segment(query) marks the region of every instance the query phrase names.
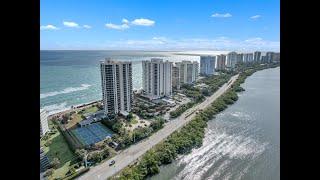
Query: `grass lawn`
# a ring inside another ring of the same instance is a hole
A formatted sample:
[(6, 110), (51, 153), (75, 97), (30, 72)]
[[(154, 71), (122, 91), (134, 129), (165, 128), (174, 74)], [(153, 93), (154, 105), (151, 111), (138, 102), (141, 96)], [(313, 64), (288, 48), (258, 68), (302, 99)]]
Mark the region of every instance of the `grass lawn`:
[(68, 129), (72, 127), (78, 123), (78, 122), (82, 121), (82, 118), (80, 114), (76, 113), (74, 113), (71, 117), (71, 122), (70, 120), (66, 126), (67, 130)]
[(98, 108), (95, 106), (87, 108), (81, 113), (83, 114), (90, 113), (94, 113), (98, 111)]
[[(67, 173), (69, 169), (69, 166), (75, 163), (74, 159), (76, 159), (74, 154), (69, 148), (67, 143), (64, 138), (60, 133), (58, 130), (56, 133), (52, 135), (46, 140), (40, 140), (40, 143), (42, 147), (44, 147), (44, 150), (46, 153), (51, 162), (54, 158), (59, 158), (60, 163), (59, 167), (55, 170), (53, 174), (49, 179), (59, 178), (60, 177), (64, 177), (65, 173)], [(48, 147), (44, 146), (44, 145), (47, 141), (51, 141), (51, 143)], [(51, 121), (49, 121), (49, 126), (52, 130), (53, 126), (53, 125)]]
[(87, 113), (94, 113), (98, 111), (98, 109), (95, 105), (94, 107), (91, 107), (87, 108), (82, 112), (72, 114), (71, 119), (66, 126), (67, 130), (68, 129), (74, 126), (79, 122), (83, 120), (84, 119), (80, 116)]

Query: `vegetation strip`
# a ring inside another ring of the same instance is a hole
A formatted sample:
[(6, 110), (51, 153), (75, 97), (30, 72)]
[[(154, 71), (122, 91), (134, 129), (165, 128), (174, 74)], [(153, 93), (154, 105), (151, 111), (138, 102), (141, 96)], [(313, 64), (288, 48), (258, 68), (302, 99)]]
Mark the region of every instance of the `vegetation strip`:
[(218, 98), (208, 107), (194, 117), (191, 121), (178, 131), (171, 134), (167, 139), (160, 143), (150, 150), (142, 157), (138, 163), (127, 167), (124, 169), (117, 175), (108, 179), (136, 179), (134, 180), (146, 179), (146, 178), (156, 174), (160, 172), (159, 166), (171, 163), (180, 154), (185, 154), (190, 153), (193, 148), (201, 147), (207, 125), (207, 121), (214, 118), (214, 116), (225, 109), (239, 99), (238, 98), (237, 92), (244, 90), (240, 86), (240, 84), (244, 83), (245, 79), (256, 71), (268, 68), (277, 67), (277, 65), (263, 65), (247, 68), (241, 72), (238, 78), (231, 87), (231, 88)]

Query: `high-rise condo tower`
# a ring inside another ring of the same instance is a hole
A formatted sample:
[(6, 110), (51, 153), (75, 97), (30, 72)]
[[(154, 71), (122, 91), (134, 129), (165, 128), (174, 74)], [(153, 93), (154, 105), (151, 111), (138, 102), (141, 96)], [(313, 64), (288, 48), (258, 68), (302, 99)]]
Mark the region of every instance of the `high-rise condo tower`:
[(157, 99), (166, 96), (171, 96), (172, 94), (172, 71), (173, 63), (168, 61), (164, 61), (161, 59), (157, 58), (153, 58), (149, 61), (142, 61), (143, 75), (143, 87), (144, 95), (148, 97), (150, 99)]
[(104, 107), (104, 111), (106, 115), (114, 115), (120, 113), (124, 115), (128, 114), (131, 110), (131, 105), (133, 101), (132, 77), (132, 63), (125, 61), (115, 61), (108, 58), (104, 59), (106, 60), (100, 62), (101, 77), (102, 87), (102, 94)]

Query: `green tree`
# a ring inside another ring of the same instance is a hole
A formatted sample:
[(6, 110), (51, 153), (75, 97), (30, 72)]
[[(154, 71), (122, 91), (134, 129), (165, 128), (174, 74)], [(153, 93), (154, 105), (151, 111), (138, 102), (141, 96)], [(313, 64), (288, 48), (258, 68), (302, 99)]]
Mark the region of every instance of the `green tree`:
[(91, 161), (95, 162), (96, 163), (100, 162), (102, 159), (102, 153), (98, 151), (93, 151), (95, 152), (91, 152), (88, 156), (88, 160)]
[(104, 158), (106, 158), (110, 155), (110, 151), (108, 147), (105, 147), (102, 152)]
[(52, 175), (54, 171), (51, 167), (50, 169), (47, 169), (44, 174), (44, 177), (48, 177)]
[(112, 130), (117, 133), (120, 133), (122, 128), (123, 128), (123, 126), (121, 122), (117, 122), (112, 126)]
[(150, 126), (154, 131), (158, 130), (162, 128), (164, 123), (165, 123), (165, 120), (161, 117), (157, 117), (154, 119), (155, 120), (151, 122)]
[(132, 120), (133, 118), (133, 114), (134, 113), (130, 112), (127, 117), (129, 119), (127, 120)]
[(78, 157), (79, 159), (84, 160), (85, 157), (87, 153), (87, 150), (83, 149), (77, 149), (75, 152), (75, 153)]
[(54, 168), (56, 169), (56, 167), (57, 169), (60, 164), (60, 162), (58, 158), (54, 158), (51, 162), (50, 165)]

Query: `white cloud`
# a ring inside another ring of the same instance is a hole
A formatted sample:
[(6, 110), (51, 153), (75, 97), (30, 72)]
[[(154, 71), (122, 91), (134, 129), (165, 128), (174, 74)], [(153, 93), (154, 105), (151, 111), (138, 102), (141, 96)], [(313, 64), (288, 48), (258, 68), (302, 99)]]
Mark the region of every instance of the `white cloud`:
[(164, 43), (168, 41), (169, 40), (165, 37), (153, 37), (152, 40), (154, 40), (164, 42)]
[(88, 29), (93, 28), (91, 26), (87, 25), (83, 25), (84, 28)]
[(142, 26), (153, 26), (155, 23), (155, 21), (149, 19), (139, 18), (141, 19), (136, 19), (131, 22), (133, 25)]
[(147, 47), (161, 45), (165, 44), (165, 42), (157, 40), (150, 39), (148, 40), (129, 40), (125, 41), (126, 46), (127, 45), (130, 45), (138, 47)]
[(231, 17), (233, 16), (229, 13), (224, 14), (214, 13), (216, 14), (212, 14), (211, 17), (225, 18)]
[(123, 30), (127, 29), (130, 27), (126, 24), (118, 25), (110, 23), (105, 24), (106, 27), (110, 29)]
[(154, 21), (147, 19), (139, 18), (141, 19), (137, 19), (133, 20), (130, 24), (130, 21), (124, 18), (123, 18), (121, 22), (123, 23), (121, 25), (110, 23), (105, 24), (106, 27), (110, 29), (123, 30), (130, 28), (129, 24), (133, 25), (142, 26), (152, 26), (156, 23)]
[(265, 40), (259, 37), (254, 37), (256, 38), (251, 38), (244, 41), (244, 45), (250, 48), (250, 47), (254, 47), (262, 49), (264, 48), (271, 49), (275, 49), (279, 50), (280, 48), (280, 42), (278, 41), (273, 41)]
[(56, 30), (60, 29), (55, 26), (50, 24), (48, 25), (43, 26), (45, 25), (41, 26), (40, 25), (40, 30)]
[(256, 38), (251, 38), (244, 41), (246, 42), (261, 42), (263, 39), (259, 37), (254, 37)]
[(231, 39), (227, 37), (219, 37), (212, 39), (199, 38), (177, 39), (171, 39), (164, 37), (154, 37), (150, 39), (138, 40), (136, 39), (116, 41), (112, 42), (112, 47), (108, 45), (104, 48), (123, 49), (133, 49), (156, 50), (222, 50), (233, 51), (231, 50), (240, 51), (252, 51), (257, 49), (262, 50), (279, 50), (280, 46), (280, 41), (268, 41), (263, 39), (259, 37), (242, 40)]
[(177, 39), (173, 39), (161, 36), (145, 39), (126, 39), (112, 40), (104, 41), (100, 43), (96, 43), (80, 42), (79, 43), (73, 42), (70, 44), (66, 44), (60, 49), (99, 49), (122, 50), (178, 50), (176, 51), (185, 50), (201, 50), (208, 51), (206, 50), (229, 51), (234, 51), (251, 52), (256, 50), (267, 51), (280, 51), (280, 41), (274, 41), (266, 40), (260, 37), (255, 37), (242, 40), (227, 38), (229, 37), (218, 37), (210, 39), (204, 38), (195, 38)]
[(123, 18), (122, 21), (123, 24), (128, 24), (129, 22), (127, 19)]
[(73, 22), (64, 21), (63, 24), (67, 27), (78, 28), (79, 26), (77, 23)]
[(257, 19), (261, 17), (261, 15), (253, 15), (255, 16), (251, 16), (250, 19)]

